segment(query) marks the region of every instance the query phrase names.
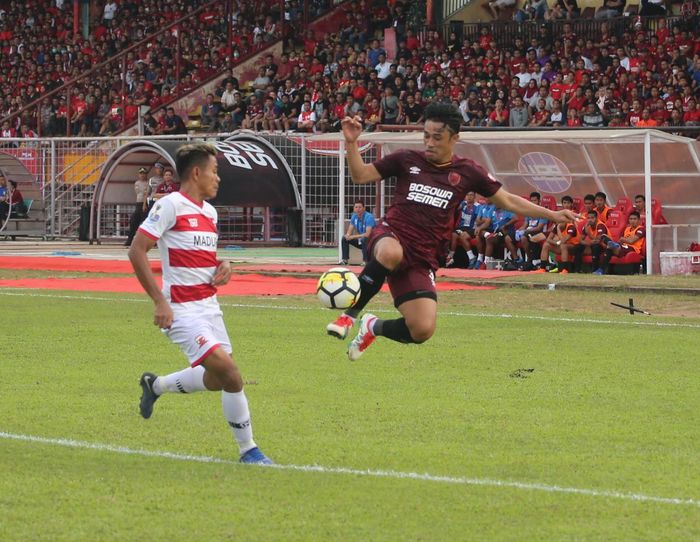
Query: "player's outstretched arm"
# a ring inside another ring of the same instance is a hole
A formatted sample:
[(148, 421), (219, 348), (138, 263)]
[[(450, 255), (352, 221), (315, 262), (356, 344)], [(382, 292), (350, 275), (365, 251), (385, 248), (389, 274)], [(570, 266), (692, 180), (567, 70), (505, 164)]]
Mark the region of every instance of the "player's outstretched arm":
[(364, 184), (380, 180), (381, 176), (373, 164), (365, 164), (360, 154), (358, 147), (357, 140), (362, 131), (362, 125), (358, 117), (351, 118), (346, 116), (341, 122), (342, 130), (344, 136), (346, 145), (346, 157), (352, 181), (357, 184)]
[(155, 246), (155, 241), (140, 232), (137, 232), (129, 251), (128, 255), (140, 283), (155, 305), (154, 320), (154, 324), (161, 328), (169, 328), (173, 320), (173, 315), (172, 310), (163, 295), (153, 275), (147, 255), (148, 251)]
[(506, 209), (518, 214), (528, 216), (545, 218), (551, 221), (559, 223), (573, 222), (581, 218), (578, 214), (568, 210), (552, 211), (546, 208), (536, 205), (525, 199), (510, 193), (502, 187), (488, 199), (498, 207)]

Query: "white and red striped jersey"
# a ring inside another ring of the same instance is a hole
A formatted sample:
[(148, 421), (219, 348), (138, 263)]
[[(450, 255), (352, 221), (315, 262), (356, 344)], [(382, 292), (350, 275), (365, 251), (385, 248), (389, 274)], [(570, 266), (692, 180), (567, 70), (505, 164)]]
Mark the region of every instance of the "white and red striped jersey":
[(218, 237), (217, 226), (217, 212), (209, 202), (198, 203), (181, 192), (173, 192), (157, 201), (139, 229), (143, 234), (158, 242), (161, 258), (163, 277), (163, 292), (175, 315), (194, 312), (198, 314), (213, 313), (220, 313), (215, 287), (212, 283), (218, 263), (216, 254)]

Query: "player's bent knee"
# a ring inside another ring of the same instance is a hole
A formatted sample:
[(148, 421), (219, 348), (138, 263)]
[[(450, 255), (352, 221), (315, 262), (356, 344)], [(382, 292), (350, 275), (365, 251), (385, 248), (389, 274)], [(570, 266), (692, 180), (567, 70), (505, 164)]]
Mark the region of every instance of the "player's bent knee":
[(211, 390), (222, 390), (235, 393), (242, 390), (243, 386), (242, 378), (239, 370), (230, 355), (221, 348), (217, 348), (201, 363), (205, 368), (205, 386)]
[(435, 329), (433, 325), (420, 324), (418, 325), (409, 326), (409, 329), (412, 340), (415, 344), (420, 344), (427, 341), (433, 336)]
[(374, 254), (375, 259), (385, 267), (389, 269), (394, 269), (400, 264), (403, 258), (403, 250), (399, 242), (395, 240), (386, 238), (386, 240), (381, 240), (375, 249)]

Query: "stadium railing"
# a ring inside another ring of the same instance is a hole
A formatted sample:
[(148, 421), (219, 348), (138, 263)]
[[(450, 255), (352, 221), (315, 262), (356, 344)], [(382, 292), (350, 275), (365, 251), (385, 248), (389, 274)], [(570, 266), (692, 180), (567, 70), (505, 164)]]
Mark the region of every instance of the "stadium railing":
[[(441, 28), (443, 39), (454, 32), (460, 40), (478, 41), (481, 36), (481, 30), (486, 27), (497, 44), (513, 44), (516, 38), (522, 38), (527, 45), (534, 38), (540, 38), (544, 30), (551, 38), (563, 35), (564, 25), (570, 25), (572, 32), (579, 38), (597, 40), (603, 27), (607, 27), (610, 34), (620, 39), (625, 32), (630, 32), (638, 19), (642, 23), (642, 27), (648, 30), (655, 31), (661, 18), (665, 19), (669, 29), (683, 20), (680, 16), (654, 17), (639, 17), (622, 16), (609, 19), (578, 18), (567, 20), (518, 22), (514, 21), (498, 21), (476, 22), (451, 21), (444, 24)], [(429, 27), (417, 31), (418, 37), (425, 36)]]

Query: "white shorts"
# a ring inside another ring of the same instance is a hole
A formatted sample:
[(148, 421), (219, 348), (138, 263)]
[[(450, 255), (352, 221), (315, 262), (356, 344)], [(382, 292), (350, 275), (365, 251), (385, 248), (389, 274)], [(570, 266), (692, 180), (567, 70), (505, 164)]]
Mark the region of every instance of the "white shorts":
[(179, 346), (193, 367), (198, 365), (219, 346), (226, 352), (231, 353), (232, 349), (229, 337), (221, 314), (213, 314), (205, 316), (189, 316), (185, 315), (176, 317), (170, 328), (163, 331), (173, 343)]

